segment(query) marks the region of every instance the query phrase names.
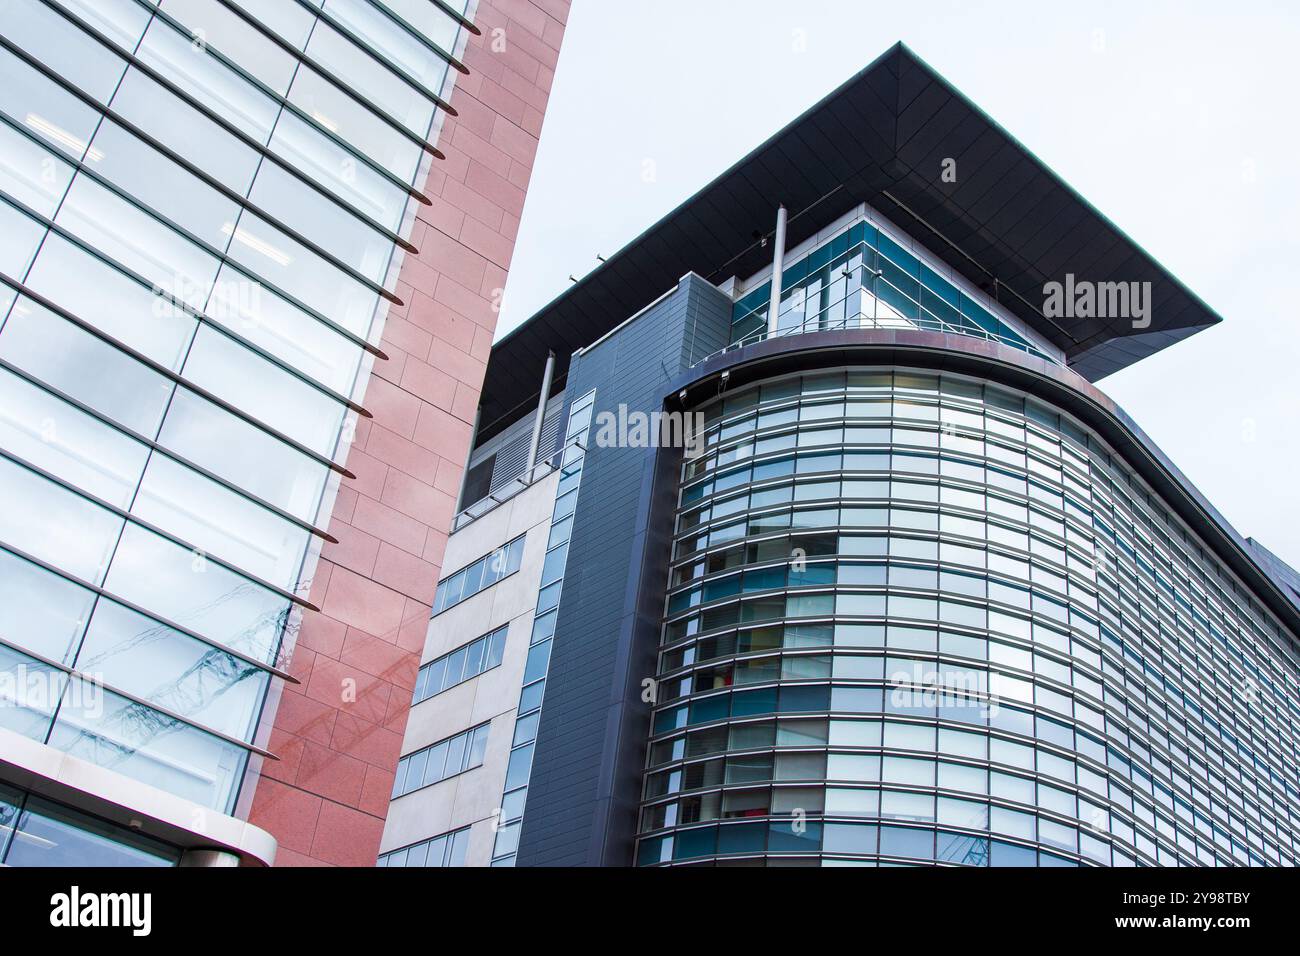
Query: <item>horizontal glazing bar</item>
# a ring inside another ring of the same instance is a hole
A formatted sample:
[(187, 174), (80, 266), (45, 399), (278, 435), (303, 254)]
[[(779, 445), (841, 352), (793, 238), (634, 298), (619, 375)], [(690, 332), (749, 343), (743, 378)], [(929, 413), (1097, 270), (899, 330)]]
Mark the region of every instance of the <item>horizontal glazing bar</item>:
[(315, 605), (290, 591), (258, 577), (230, 562), (193, 545), (169, 531), (130, 512), (74, 486), (61, 478), (15, 455), (6, 449), (0, 447), (0, 456), (23, 469), (115, 516), (149, 531), (193, 553), (204, 555), (205, 559), (225, 568), (282, 598), (312, 610), (320, 610)]
[[(0, 549), (49, 573), (158, 623), (162, 626), (245, 661), (274, 676), (293, 684), (301, 684), (300, 680), (291, 674), (229, 645), (204, 636), (145, 607), (117, 595), (111, 591), (82, 579), (0, 540)], [(19, 647), (25, 653), (33, 653)]]
[[(340, 81), (333, 73), (304, 52), (295, 50), (294, 56), (344, 94), (411, 143), (439, 158), (446, 158), (426, 137), (417, 134), (386, 111), (361, 95), (354, 89)], [(269, 88), (228, 56), (206, 45), (206, 52), (227, 68), (258, 88), (264, 95), (275, 101), (278, 106), (321, 128), (314, 118), (284, 96)], [(155, 19), (185, 37), (187, 42), (193, 42), (193, 33), (163, 9), (155, 11)], [(260, 21), (250, 20), (260, 32), (265, 30)], [(281, 45), (283, 40), (268, 33), (268, 38)], [(146, 5), (149, 0), (135, 0)], [(239, 10), (242, 19), (246, 16)]]
[(415, 40), (446, 61), (463, 74), (468, 75), (469, 69), (453, 54), (459, 38), (459, 28), (465, 28), (475, 35), (480, 35), (480, 31), (464, 19), (462, 15), (451, 13), (439, 4), (430, 2), (430, 8), (446, 15), (457, 30), (452, 35), (451, 49), (444, 49), (441, 44), (432, 40), (415, 24), (383, 0), (367, 0), (371, 6), (378, 8), (382, 15), (398, 25)]
[[(144, 279), (52, 221), (45, 219), (33, 210), (23, 207), (12, 197), (7, 197), (16, 208), (32, 218), (41, 220), (45, 225), (139, 284), (166, 299), (173, 306), (273, 364), (342, 405), (366, 418), (373, 418), (372, 414), (356, 401), (302, 371), (290, 363), (238, 334), (226, 324), (215, 321), (203, 311), (146, 283)], [(81, 161), (68, 164), (152, 218), (203, 248), (215, 257), (220, 255), (215, 248), (139, 203), (133, 195)], [(12, 122), (7, 116), (0, 115), (0, 122), (14, 129), (45, 149), (40, 139)], [(323, 323), (333, 332), (349, 339), (353, 344), (364, 348), (367, 344), (342, 328), (329, 323)], [(286, 295), (259, 277), (253, 277), (256, 284), (272, 291), (277, 296), (289, 301)], [(228, 268), (250, 276), (238, 265), (222, 258), (222, 263)]]
[(0, 368), (19, 377), (109, 428), (170, 459), (283, 519), (292, 523), (331, 544), (339, 544), (338, 539), (324, 530), (267, 501), (235, 483), (191, 461), (161, 444), (111, 419), (92, 408), (6, 360), (0, 357)]
[[(216, 124), (243, 144), (276, 163), (314, 189), (320, 187), (277, 154), (269, 145), (261, 143), (149, 64), (140, 59), (133, 51), (125, 50), (103, 34), (76, 18), (69, 12), (59, 9), (60, 13), (78, 28), (106, 47), (124, 57), (131, 66)], [(297, 109), (290, 111), (318, 134), (347, 152), (354, 158), (425, 205), (431, 205), (431, 200), (410, 183), (405, 181), (379, 162), (360, 150), (347, 140)]]
[(252, 415), (234, 406), (205, 388), (190, 381), (183, 376), (104, 332), (95, 325), (77, 316), (9, 276), (0, 274), (0, 282), (41, 306), (82, 329), (160, 375), (180, 385), (211, 402), (230, 414), (246, 422), (313, 460), (350, 479), (355, 479), (355, 475), (342, 465), (267, 425)]
[[(454, 109), (443, 100), (439, 92), (430, 88), (393, 62), (379, 50), (359, 37), (325, 5), (320, 5), (308, 0), (296, 0), (302, 7), (315, 13), (341, 34), (345, 36), (359, 49), (389, 72), (426, 97), (450, 115), (458, 115)], [(368, 4), (382, 16), (423, 47), (462, 74), (467, 74), (468, 70), (460, 61), (408, 26), (402, 19), (395, 16), (382, 5)], [(229, 0), (219, 0), (229, 7)]]
[(36, 661), (43, 665), (80, 679), (93, 686), (101, 687), (136, 704), (146, 707), (163, 715), (172, 720), (178, 721), (192, 728), (269, 759), (279, 761), (278, 756), (251, 743), (198, 723), (167, 708), (102, 681), (91, 675), (83, 673), (75, 668), (44, 657), (0, 637), (0, 644)]

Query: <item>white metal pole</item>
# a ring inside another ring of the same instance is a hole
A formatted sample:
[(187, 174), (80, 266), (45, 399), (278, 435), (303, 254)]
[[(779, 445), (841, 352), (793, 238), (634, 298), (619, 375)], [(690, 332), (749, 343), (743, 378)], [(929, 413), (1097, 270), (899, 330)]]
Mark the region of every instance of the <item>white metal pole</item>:
[(555, 358), (554, 351), (549, 351), (544, 373), (540, 396), (535, 418), (527, 462), (527, 466), (524, 472), (525, 481), (531, 482), (536, 464), (536, 460), (539, 448), (544, 416), (552, 380)]
[(774, 240), (773, 267), (771, 286), (771, 295), (768, 320), (768, 335), (776, 333), (782, 289), (783, 258), (785, 249), (787, 218), (787, 212), (784, 205), (778, 205)]

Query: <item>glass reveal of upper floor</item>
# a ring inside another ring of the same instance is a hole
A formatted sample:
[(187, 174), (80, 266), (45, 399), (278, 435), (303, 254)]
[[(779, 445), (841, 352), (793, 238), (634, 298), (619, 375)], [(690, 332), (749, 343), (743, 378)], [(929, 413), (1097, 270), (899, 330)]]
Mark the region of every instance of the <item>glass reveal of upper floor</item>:
[[(1007, 345), (1059, 364), (1060, 359), (978, 303), (975, 299), (869, 221), (858, 221), (805, 255), (785, 264), (776, 335), (839, 329), (914, 329), (972, 336)], [(734, 303), (730, 340), (732, 346), (751, 344), (767, 337), (771, 290), (770, 279), (739, 297)]]

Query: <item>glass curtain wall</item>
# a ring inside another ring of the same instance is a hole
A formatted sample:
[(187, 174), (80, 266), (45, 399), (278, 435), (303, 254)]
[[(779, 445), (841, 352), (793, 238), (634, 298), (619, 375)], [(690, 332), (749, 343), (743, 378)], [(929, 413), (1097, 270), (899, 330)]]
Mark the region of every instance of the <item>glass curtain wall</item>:
[(1300, 683), (1295, 639), (1251, 597), (1098, 437), (1058, 410), (989, 382), (884, 367), (789, 377), (742, 390), (708, 406), (707, 448), (683, 465), (673, 562), (659, 665), (659, 695), (648, 752), (638, 853), (641, 865), (701, 863), (820, 865), (1295, 865), (1300, 831), (1296, 809)]
[(341, 467), (385, 306), (419, 182), (430, 160), (465, 6), (407, 0), (10, 0), (0, 23), (0, 529), (0, 660), (14, 706), (0, 708), (2, 726), (222, 812), (231, 811), (286, 627), (311, 584), (302, 576), (322, 538), (322, 506)]

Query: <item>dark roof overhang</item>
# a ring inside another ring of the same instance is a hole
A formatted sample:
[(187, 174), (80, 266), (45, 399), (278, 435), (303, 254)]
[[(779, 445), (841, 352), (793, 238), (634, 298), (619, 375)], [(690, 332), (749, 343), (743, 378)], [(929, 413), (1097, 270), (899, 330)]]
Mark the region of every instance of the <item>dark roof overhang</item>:
[[(1071, 368), (1092, 382), (1222, 320), (1219, 316), (1023, 146), (900, 42), (660, 220), (502, 339), (492, 350), (482, 397), (481, 438), (486, 438), (535, 404), (548, 350), (557, 352), (556, 385), (562, 384), (571, 354), (601, 337), (693, 271), (714, 282), (755, 273), (770, 262), (771, 251), (759, 242), (772, 231), (778, 202), (789, 209), (787, 244), (792, 247), (865, 200), (1062, 350)], [(1129, 318), (1046, 318), (1042, 311), (1045, 283), (1064, 280), (1066, 273), (1094, 282), (1151, 282), (1151, 325), (1137, 330)], [(956, 159), (956, 182), (943, 182), (940, 173), (944, 159)]]

